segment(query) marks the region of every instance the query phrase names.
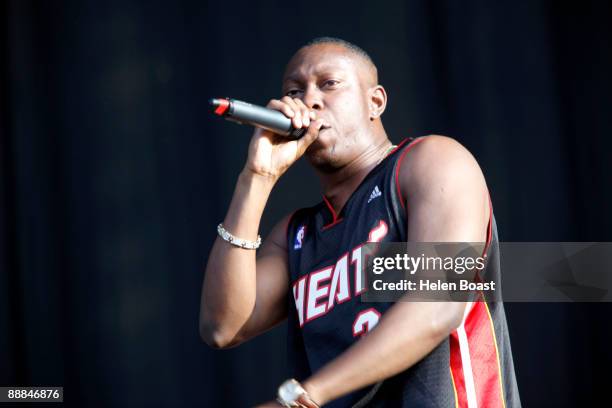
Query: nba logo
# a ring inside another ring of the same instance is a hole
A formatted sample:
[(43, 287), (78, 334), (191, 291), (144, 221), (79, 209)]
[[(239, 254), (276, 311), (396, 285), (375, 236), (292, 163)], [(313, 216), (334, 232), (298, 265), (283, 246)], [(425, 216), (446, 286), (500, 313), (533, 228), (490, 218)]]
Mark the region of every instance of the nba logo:
[(305, 225), (301, 225), (298, 229), (297, 233), (296, 233), (294, 245), (294, 249), (301, 249), (303, 241), (305, 235), (306, 227)]

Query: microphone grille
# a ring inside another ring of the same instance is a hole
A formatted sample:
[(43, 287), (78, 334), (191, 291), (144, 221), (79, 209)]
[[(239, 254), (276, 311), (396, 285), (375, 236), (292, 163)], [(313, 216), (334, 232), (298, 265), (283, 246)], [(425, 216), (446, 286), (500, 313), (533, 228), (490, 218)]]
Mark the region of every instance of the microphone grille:
[(306, 133), (307, 129), (308, 128), (301, 128), (299, 129), (293, 129), (289, 136), (293, 139), (298, 139), (300, 138)]

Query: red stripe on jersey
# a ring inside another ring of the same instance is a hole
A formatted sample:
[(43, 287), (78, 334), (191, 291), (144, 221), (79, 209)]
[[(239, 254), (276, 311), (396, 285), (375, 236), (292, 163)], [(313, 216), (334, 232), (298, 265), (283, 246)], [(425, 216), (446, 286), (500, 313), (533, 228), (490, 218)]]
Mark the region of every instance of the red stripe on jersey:
[[(501, 369), (492, 318), (488, 310), (484, 297), (480, 297), (473, 305), (463, 323), (467, 338), (470, 359), (471, 375), (473, 379), (477, 402), (479, 407), (505, 407), (501, 377)], [(457, 329), (450, 334), (450, 368), (456, 399), (456, 407), (468, 407), (468, 403), (459, 338)], [(486, 234), (486, 240), (482, 256), (488, 252), (492, 239), (493, 216), (491, 199), (489, 195), (489, 219)]]
[(330, 212), (332, 216), (332, 223), (336, 222), (338, 218), (337, 215), (337, 214), (333, 207), (327, 198), (323, 194), (323, 199)]
[(487, 229), (487, 236), (484, 250), (482, 256), (486, 255), (490, 245), (492, 237), (493, 217), (492, 203), (489, 192), (487, 193), (489, 205), (489, 219)]
[(487, 407), (505, 407), (501, 383), (501, 369), (499, 361), (494, 330), (493, 322), (487, 308), (487, 304), (483, 301), (479, 301), (474, 303), (465, 323), (465, 328), (467, 335), (471, 362), (478, 406)]
[(394, 153), (403, 147), (403, 145), (414, 140), (414, 138), (410, 137), (408, 137), (401, 141), (397, 146), (389, 152), (388, 152), (386, 156), (392, 155)]
[(322, 227), (322, 230), (325, 230), (337, 224), (343, 220), (343, 218), (338, 218), (338, 215), (329, 201), (325, 195), (323, 195), (323, 199), (332, 216), (332, 222), (327, 224)]
[(458, 336), (456, 329), (451, 334), (449, 338), (450, 346), (450, 367), (453, 383), (455, 389), (456, 401), (455, 406), (459, 408), (467, 408), (468, 406), (464, 375)]

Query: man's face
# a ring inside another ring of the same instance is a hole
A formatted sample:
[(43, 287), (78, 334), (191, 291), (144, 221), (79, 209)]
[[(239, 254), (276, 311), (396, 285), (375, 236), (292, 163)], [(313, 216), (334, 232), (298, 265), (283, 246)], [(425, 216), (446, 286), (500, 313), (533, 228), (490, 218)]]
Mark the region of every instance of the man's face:
[(361, 152), (364, 145), (368, 143), (367, 136), (370, 123), (368, 104), (368, 89), (372, 78), (364, 61), (340, 45), (332, 44), (320, 44), (300, 49), (289, 62), (283, 80), (283, 95), (301, 99), (305, 105), (316, 112), (317, 117), (324, 120), (324, 126), (321, 130), (318, 138), (307, 150), (306, 155), (314, 166), (325, 171), (331, 171), (343, 166), (352, 160)]

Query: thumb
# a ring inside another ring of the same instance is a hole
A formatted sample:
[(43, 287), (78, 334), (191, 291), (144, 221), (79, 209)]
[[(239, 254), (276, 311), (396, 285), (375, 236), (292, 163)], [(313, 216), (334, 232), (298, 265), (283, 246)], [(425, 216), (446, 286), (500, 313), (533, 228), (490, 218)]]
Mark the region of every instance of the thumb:
[(297, 151), (298, 157), (302, 155), (305, 151), (317, 138), (319, 134), (320, 129), (323, 124), (323, 119), (317, 119), (311, 123), (303, 137), (297, 140)]

